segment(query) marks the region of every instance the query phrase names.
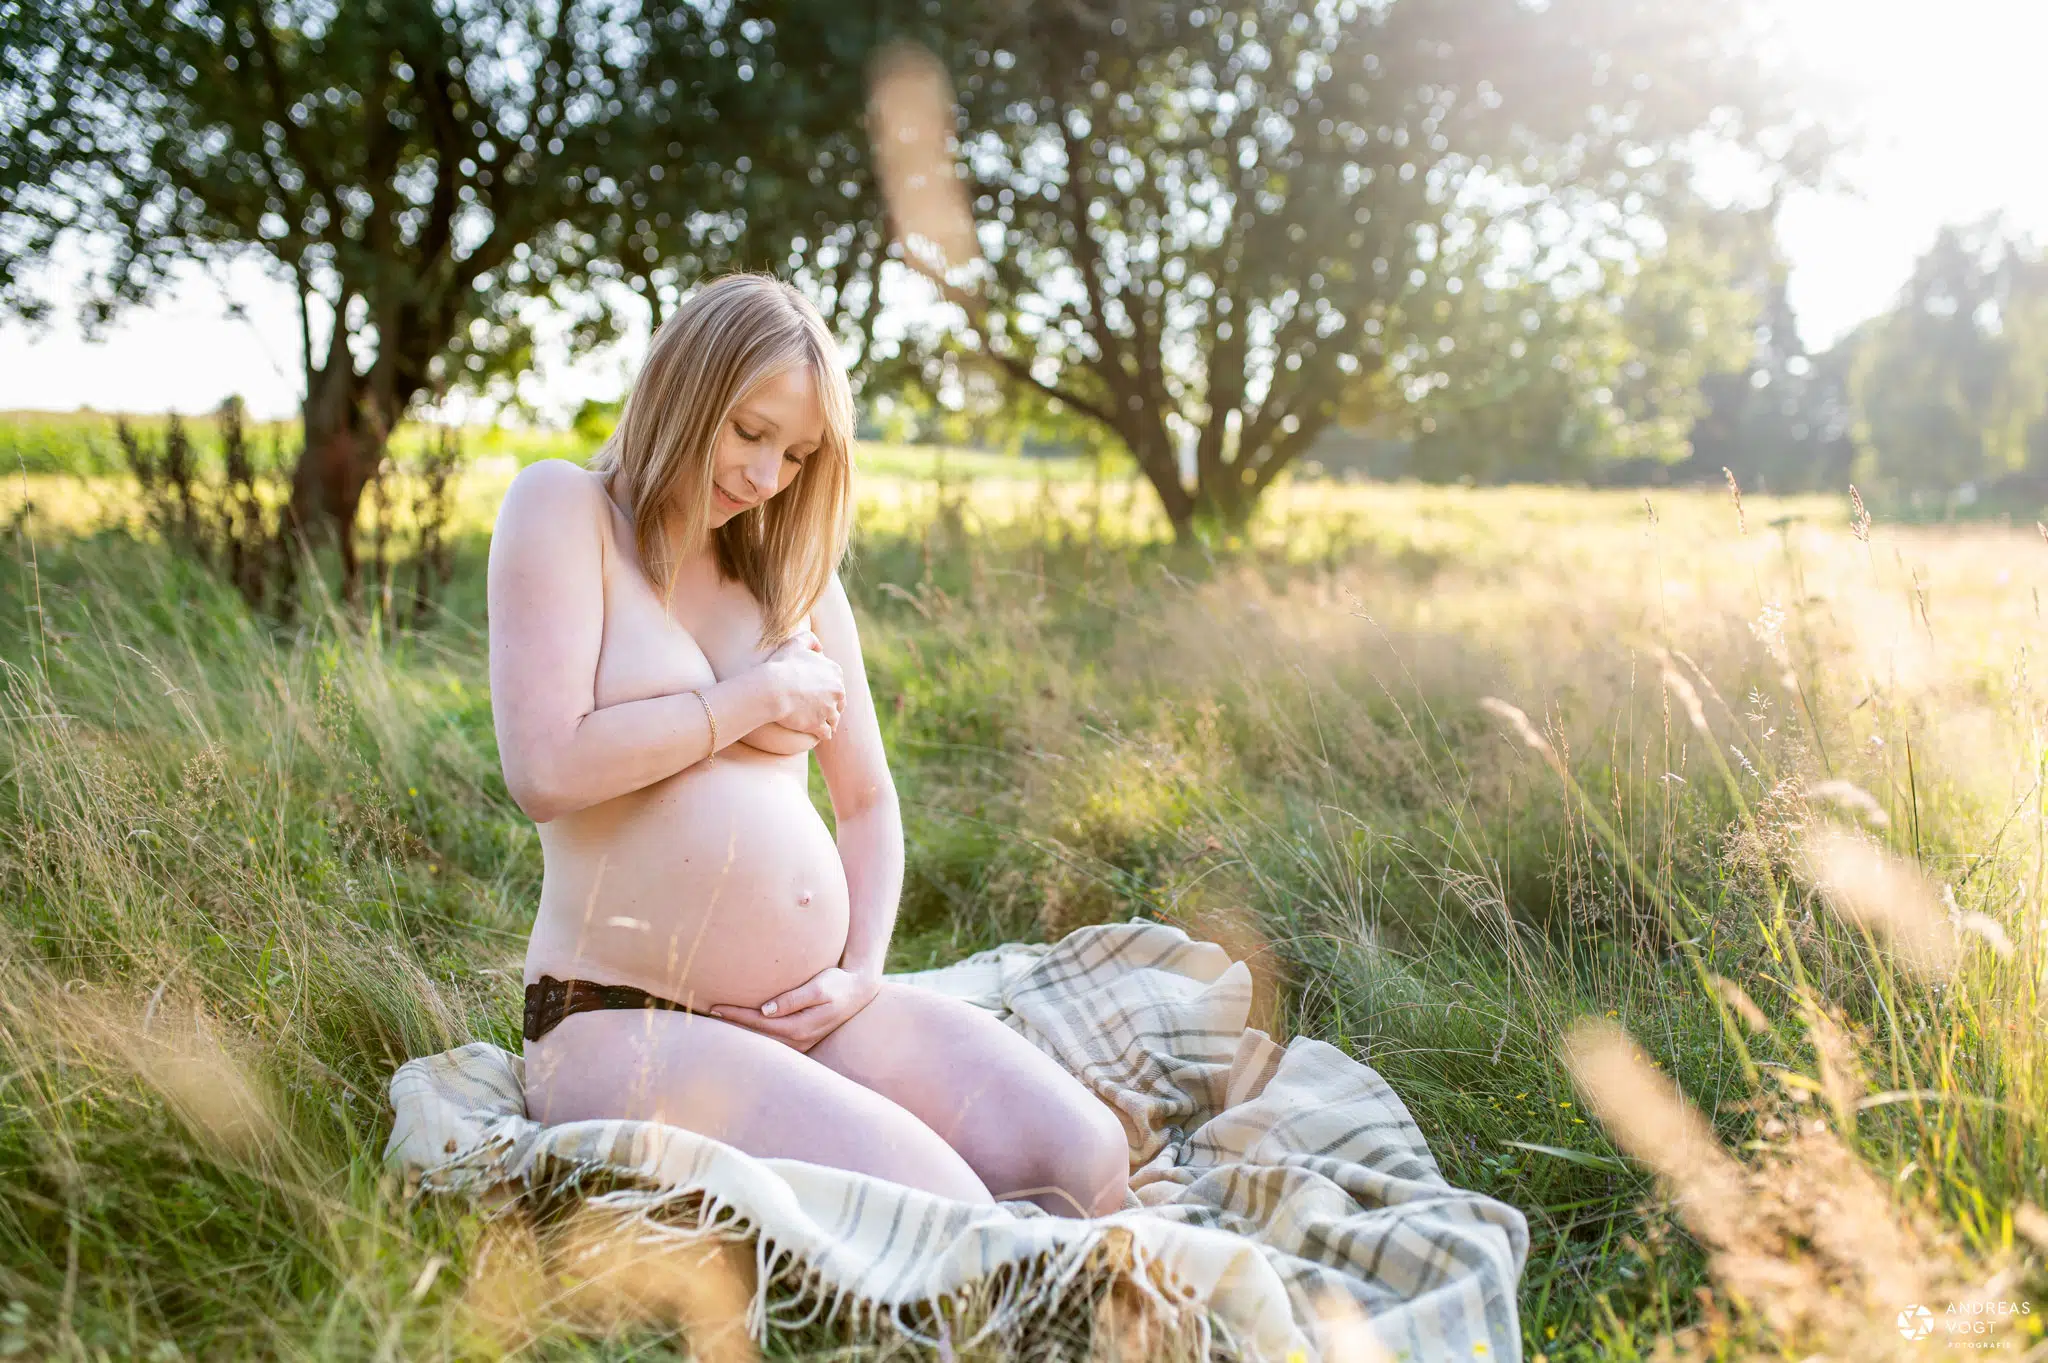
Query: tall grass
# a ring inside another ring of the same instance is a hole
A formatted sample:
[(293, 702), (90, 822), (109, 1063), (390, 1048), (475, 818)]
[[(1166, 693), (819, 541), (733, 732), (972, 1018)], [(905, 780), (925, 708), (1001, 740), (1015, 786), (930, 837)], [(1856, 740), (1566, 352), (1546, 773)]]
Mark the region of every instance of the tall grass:
[[(1835, 501), (1747, 502), (1742, 529), (1724, 496), (1283, 486), (1242, 543), (1175, 551), (1143, 490), (1120, 480), (936, 480), (872, 477), (849, 581), (906, 818), (909, 863), (893, 965), (925, 966), (1004, 939), (1144, 913), (1216, 938), (1253, 964), (1261, 1025), (1325, 1037), (1376, 1066), (1410, 1105), (1449, 1177), (1524, 1208), (1536, 1234), (1521, 1305), (1531, 1357), (1914, 1356), (1893, 1317), (1907, 1306), (2032, 1301), (2024, 1317), (1976, 1315), (2021, 1345), (2038, 1338), (2043, 1171), (2042, 697), (2029, 665), (2048, 553), (2007, 531), (1855, 533)], [(387, 639), (313, 593), (290, 634), (260, 628), (233, 597), (122, 528), (94, 531), (121, 493), (30, 479), (0, 598), (6, 783), (0, 785), (0, 1049), (0, 1346), (74, 1355), (636, 1353), (662, 1339), (578, 1310), (557, 1243), (462, 1207), (410, 1204), (380, 1171), (384, 1083), (397, 1061), (477, 1036), (512, 1045), (519, 962), (539, 875), (538, 847), (499, 782), (482, 656), (482, 538), (504, 476), (465, 479), (455, 585), (433, 630)]]

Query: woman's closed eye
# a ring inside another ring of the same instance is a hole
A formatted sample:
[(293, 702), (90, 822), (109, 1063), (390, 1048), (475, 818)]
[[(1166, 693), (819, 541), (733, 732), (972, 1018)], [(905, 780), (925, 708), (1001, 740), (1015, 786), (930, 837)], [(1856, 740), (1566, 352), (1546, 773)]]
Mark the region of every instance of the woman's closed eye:
[[(750, 431), (735, 420), (733, 426), (734, 432), (746, 443), (758, 443), (766, 438), (766, 432)], [(800, 456), (791, 451), (785, 451), (785, 458), (797, 464), (800, 470), (808, 456)]]

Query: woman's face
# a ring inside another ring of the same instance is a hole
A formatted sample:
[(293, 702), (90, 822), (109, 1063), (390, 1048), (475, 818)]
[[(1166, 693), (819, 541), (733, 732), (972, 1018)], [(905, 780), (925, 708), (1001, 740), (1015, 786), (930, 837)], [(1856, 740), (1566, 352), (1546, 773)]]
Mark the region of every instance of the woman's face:
[(760, 382), (740, 399), (721, 432), (715, 449), (710, 524), (713, 528), (779, 492), (794, 479), (805, 461), (819, 451), (824, 433), (824, 418), (814, 375), (808, 365), (797, 365)]

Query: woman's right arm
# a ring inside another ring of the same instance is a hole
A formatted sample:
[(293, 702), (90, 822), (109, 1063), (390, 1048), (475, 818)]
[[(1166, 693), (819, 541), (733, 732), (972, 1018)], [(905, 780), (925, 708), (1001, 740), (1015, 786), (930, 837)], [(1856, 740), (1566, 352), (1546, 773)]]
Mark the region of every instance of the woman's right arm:
[[(602, 707), (594, 704), (594, 683), (604, 623), (601, 504), (589, 475), (565, 460), (542, 460), (520, 471), (505, 495), (493, 530), (487, 572), (490, 688), (495, 730), (508, 791), (524, 813), (540, 824), (643, 787), (699, 762), (712, 751), (704, 706), (688, 691)], [(771, 669), (755, 668), (703, 690), (718, 721), (720, 747), (764, 724), (783, 719), (787, 706)]]

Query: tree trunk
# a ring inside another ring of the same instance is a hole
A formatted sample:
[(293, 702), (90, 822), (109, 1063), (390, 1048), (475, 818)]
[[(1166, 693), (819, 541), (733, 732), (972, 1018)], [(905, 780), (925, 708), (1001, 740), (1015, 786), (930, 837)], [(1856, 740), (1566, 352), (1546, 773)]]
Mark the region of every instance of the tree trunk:
[(1197, 505), (1181, 478), (1179, 462), (1162, 431), (1113, 428), (1131, 451), (1140, 468), (1154, 488), (1173, 531), (1176, 543), (1185, 546), (1196, 542), (1194, 523)]
[(376, 411), (361, 381), (353, 373), (321, 375), (303, 408), (303, 448), (294, 474), (288, 523), (300, 535), (315, 542), (331, 532), (340, 551), (342, 599), (354, 605), (358, 597), (359, 575), (352, 532), (364, 489), (383, 458), (392, 424)]

